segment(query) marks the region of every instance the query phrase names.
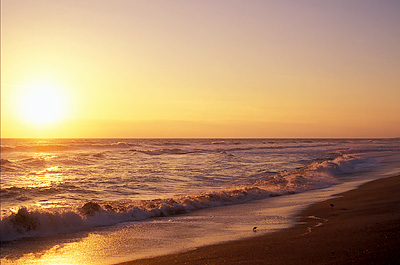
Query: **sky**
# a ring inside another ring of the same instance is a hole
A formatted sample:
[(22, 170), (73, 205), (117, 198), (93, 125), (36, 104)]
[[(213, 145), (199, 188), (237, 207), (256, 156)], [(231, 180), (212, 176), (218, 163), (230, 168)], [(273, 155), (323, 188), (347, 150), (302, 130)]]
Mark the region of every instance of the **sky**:
[(111, 138), (141, 137), (295, 137), (400, 137), (400, 1), (394, 0), (373, 1), (369, 0), (291, 0), (253, 0), (239, 1), (233, 0), (171, 1), (101, 0), (1, 0), (1, 137), (56, 137)]

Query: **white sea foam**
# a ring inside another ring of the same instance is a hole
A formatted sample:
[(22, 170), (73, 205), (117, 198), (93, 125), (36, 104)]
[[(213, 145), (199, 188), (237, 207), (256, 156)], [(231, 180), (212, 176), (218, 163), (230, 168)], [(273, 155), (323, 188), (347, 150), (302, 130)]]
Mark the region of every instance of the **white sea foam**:
[(327, 187), (340, 182), (340, 175), (359, 171), (376, 164), (376, 160), (366, 160), (346, 155), (342, 155), (332, 159), (314, 161), (299, 169), (272, 174), (260, 175), (258, 179), (252, 183), (236, 185), (230, 188), (223, 188), (197, 194), (190, 194), (175, 197), (149, 200), (114, 201), (106, 203), (89, 202), (80, 207), (65, 209), (29, 209), (23, 206), (11, 214), (2, 218), (0, 225), (0, 234), (1, 241), (9, 241), (29, 237), (41, 237), (66, 233), (89, 229), (93, 227), (116, 224), (120, 222), (142, 220), (153, 217), (171, 216), (201, 209), (245, 202), (275, 196), (301, 192), (312, 189)]

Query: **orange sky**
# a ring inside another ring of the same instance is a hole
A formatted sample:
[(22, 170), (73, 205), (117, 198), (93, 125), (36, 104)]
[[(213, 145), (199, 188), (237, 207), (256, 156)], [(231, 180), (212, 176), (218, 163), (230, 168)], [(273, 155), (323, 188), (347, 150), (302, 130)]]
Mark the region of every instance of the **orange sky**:
[(396, 137), (400, 135), (400, 1), (261, 1), (257, 0), (243, 1), (226, 0), (180, 1), (89, 0), (85, 1), (2, 0), (1, 17), (1, 137), (8, 137)]

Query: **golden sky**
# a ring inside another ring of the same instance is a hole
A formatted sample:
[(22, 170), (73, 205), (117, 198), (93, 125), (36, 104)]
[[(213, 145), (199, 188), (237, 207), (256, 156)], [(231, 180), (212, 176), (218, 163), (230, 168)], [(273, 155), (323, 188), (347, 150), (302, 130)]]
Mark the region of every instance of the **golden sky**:
[(150, 1), (120, 0), (1, 0), (1, 137), (341, 137), (400, 137), (400, 1), (391, 0), (379, 1), (326, 1), (314, 0), (294, 1), (228, 0), (176, 1), (154, 0)]

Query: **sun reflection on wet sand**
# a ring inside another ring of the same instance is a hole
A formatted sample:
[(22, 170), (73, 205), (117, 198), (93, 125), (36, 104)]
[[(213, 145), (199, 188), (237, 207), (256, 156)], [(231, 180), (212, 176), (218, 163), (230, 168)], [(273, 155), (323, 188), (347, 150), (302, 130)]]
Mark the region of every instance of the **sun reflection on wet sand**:
[[(108, 239), (106, 243), (104, 237), (96, 234), (90, 234), (80, 241), (68, 243), (62, 243), (54, 245), (50, 249), (39, 252), (23, 254), (21, 257), (16, 257), (14, 260), (12, 257), (2, 258), (0, 261), (1, 264), (14, 264), (45, 265), (65, 265), (96, 264), (104, 264), (104, 259), (100, 259), (94, 260), (94, 258), (91, 254), (95, 252), (98, 253), (106, 253), (110, 251), (106, 248), (110, 248), (113, 244)], [(39, 239), (38, 241), (39, 245), (43, 243)]]

